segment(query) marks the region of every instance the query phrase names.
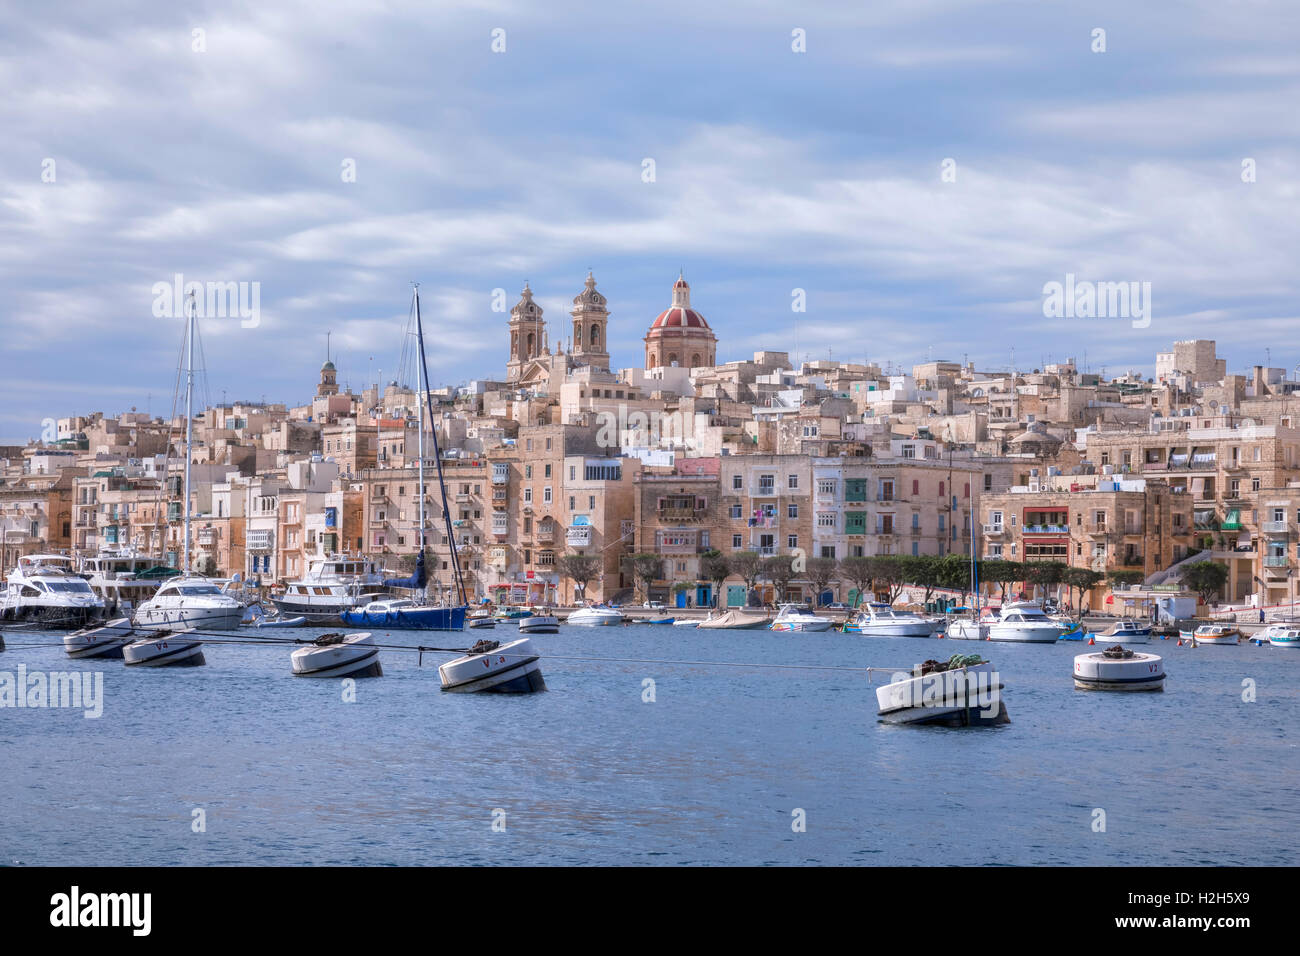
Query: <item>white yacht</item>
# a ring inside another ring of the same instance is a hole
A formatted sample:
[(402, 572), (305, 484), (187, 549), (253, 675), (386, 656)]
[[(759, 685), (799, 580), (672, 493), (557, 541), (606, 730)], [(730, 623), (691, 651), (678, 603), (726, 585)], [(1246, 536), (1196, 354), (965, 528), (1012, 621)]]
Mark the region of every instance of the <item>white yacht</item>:
[(990, 634), (990, 622), (986, 620), (980, 620), (975, 613), (965, 617), (954, 617), (947, 622), (945, 630), (945, 636), (950, 639), (967, 640), (987, 640)]
[(384, 577), (373, 561), (359, 556), (343, 555), (314, 559), (310, 562), (307, 573), (302, 579), (288, 582), (284, 593), (271, 599), (284, 617), (305, 616), (310, 623), (330, 623), (341, 620), (342, 612), (353, 610), (376, 599), (383, 588)]
[(998, 619), (989, 625), (989, 639), (993, 641), (1029, 643), (1056, 643), (1061, 637), (1063, 631), (1059, 623), (1051, 619), (1037, 603), (1026, 601), (1007, 604), (1001, 608)]
[(1300, 647), (1300, 626), (1292, 625), (1285, 628), (1273, 631), (1268, 638), (1271, 646), (1280, 647), (1289, 647), (1293, 648)]
[(808, 607), (803, 605), (787, 604), (781, 606), (780, 612), (771, 624), (771, 630), (778, 631), (799, 631), (820, 632), (829, 630), (832, 624), (830, 619), (818, 616)]
[(214, 580), (196, 575), (183, 575), (168, 580), (160, 586), (154, 596), (139, 606), (134, 617), (134, 624), (140, 628), (173, 630), (188, 628), (201, 631), (238, 629), (244, 616), (244, 607), (237, 599), (223, 592)]
[(77, 574), (71, 557), (54, 554), (33, 554), (20, 557), (16, 568), (9, 573), (8, 582), (0, 608), (0, 620), (29, 621), (56, 627), (82, 627), (88, 622), (102, 618), (105, 613), (105, 602), (92, 589), (87, 580)]
[(621, 612), (612, 608), (596, 606), (587, 606), (574, 611), (566, 618), (566, 623), (581, 626), (614, 626), (622, 624), (625, 619)]
[(81, 564), (81, 573), (86, 576), (93, 591), (104, 600), (106, 607), (118, 609), (124, 613), (136, 607), (154, 594), (160, 583), (160, 578), (139, 578), (140, 574), (156, 566), (159, 562), (155, 559), (139, 553), (132, 548), (103, 548), (96, 555), (83, 557)]
[(911, 611), (894, 609), (891, 605), (881, 602), (866, 604), (847, 622), (844, 628), (846, 632), (874, 636), (932, 638), (937, 630), (935, 622), (921, 617)]

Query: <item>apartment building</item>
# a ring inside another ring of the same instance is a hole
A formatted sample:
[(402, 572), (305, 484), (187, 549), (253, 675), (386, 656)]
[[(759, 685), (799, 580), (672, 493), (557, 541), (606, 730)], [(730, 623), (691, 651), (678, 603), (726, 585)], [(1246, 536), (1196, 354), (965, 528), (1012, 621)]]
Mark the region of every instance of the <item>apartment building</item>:
[(734, 538), (730, 537), (731, 521), (722, 519), (723, 512), (719, 505), (721, 490), (721, 458), (681, 459), (672, 473), (642, 471), (635, 482), (633, 492), (634, 552), (659, 554), (664, 560), (665, 577), (654, 596), (661, 598), (670, 596), (678, 585), (690, 586), (693, 605), (710, 606), (714, 603), (713, 584), (704, 580), (701, 556), (710, 550), (733, 551)]

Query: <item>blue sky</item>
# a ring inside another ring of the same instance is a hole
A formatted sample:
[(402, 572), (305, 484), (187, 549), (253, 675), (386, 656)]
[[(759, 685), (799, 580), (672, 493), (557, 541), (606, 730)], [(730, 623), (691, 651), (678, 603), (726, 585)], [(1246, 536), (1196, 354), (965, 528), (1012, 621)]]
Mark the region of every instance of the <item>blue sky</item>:
[[(1300, 7), (1280, 2), (1079, 5), (911, 0), (865, 4), (523, 3), (46, 3), (6, 4), (0, 23), (0, 440), (36, 437), (41, 419), (88, 411), (169, 408), (181, 323), (152, 316), (154, 282), (185, 279), (261, 283), (260, 325), (215, 319), (203, 323), (211, 395), (298, 403), (310, 396), (331, 329), (340, 378), (355, 387), (397, 364), (412, 279), (422, 282), (435, 382), (501, 375), (506, 359), (505, 315), (491, 311), (493, 289), (506, 288), (511, 305), (526, 278), (546, 311), (553, 345), (567, 333), (567, 312), (590, 267), (610, 301), (613, 365), (641, 364), (643, 335), (683, 266), (727, 361), (763, 348), (907, 366), (933, 356), (1005, 369), (1073, 356), (1109, 373), (1150, 366), (1173, 339), (1215, 337), (1231, 369), (1300, 363), (1296, 338)], [(1069, 273), (1088, 280), (1151, 282), (1154, 320), (1143, 330), (1122, 319), (1044, 319), (1041, 288)], [(792, 289), (806, 289), (807, 313), (791, 313)], [(1242, 183), (1241, 161), (1254, 159), (1258, 181)], [(956, 182), (940, 181), (943, 159), (956, 160)], [(1096, 27), (1106, 30), (1106, 53), (1091, 52)], [(806, 31), (806, 53), (790, 50), (795, 28)], [(493, 29), (505, 30), (505, 53), (491, 51)], [(655, 160), (655, 182), (642, 182), (643, 159)], [(356, 161), (355, 183), (339, 175), (347, 158)], [(55, 182), (42, 182), (44, 160), (55, 160)]]

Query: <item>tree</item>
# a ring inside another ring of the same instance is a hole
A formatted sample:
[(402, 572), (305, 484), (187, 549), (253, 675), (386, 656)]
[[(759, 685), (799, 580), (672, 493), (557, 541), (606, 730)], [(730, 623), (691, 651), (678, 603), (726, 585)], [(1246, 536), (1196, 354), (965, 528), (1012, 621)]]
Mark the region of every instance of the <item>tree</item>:
[(649, 601), (649, 587), (656, 580), (661, 579), (664, 575), (664, 562), (661, 556), (651, 553), (639, 553), (626, 557), (625, 566), (633, 576), (637, 593), (642, 596), (643, 601)]
[(746, 587), (746, 604), (757, 582), (762, 575), (762, 557), (755, 551), (741, 551), (732, 553), (728, 559), (731, 572), (742, 578)]
[(981, 580), (999, 586), (1001, 603), (1005, 604), (1007, 599), (1007, 589), (1008, 585), (1024, 579), (1025, 572), (1023, 566), (1017, 562), (1001, 558), (994, 558), (980, 563)]
[(217, 563), (212, 555), (205, 554), (199, 557), (194, 564), (194, 569), (197, 574), (205, 576), (215, 576), (218, 571)]
[(941, 587), (958, 591), (961, 595), (964, 605), (971, 590), (971, 564), (968, 556), (952, 553), (939, 558), (937, 573), (938, 582)]
[(806, 559), (805, 574), (813, 592), (811, 605), (816, 606), (822, 595), (836, 578), (839, 565), (836, 559), (817, 557)]
[(1067, 566), (1061, 562), (1049, 561), (1035, 561), (1024, 564), (1024, 572), (1026, 581), (1035, 586), (1044, 589), (1040, 603), (1045, 605), (1049, 588), (1060, 583), (1065, 570)]
[(598, 575), (601, 569), (601, 562), (599, 558), (593, 555), (574, 554), (562, 555), (557, 563), (557, 569), (560, 575), (573, 581), (575, 585), (575, 601), (577, 592), (581, 592), (584, 598), (587, 584)]
[(863, 556), (849, 556), (840, 560), (838, 566), (838, 575), (851, 584), (856, 591), (855, 605), (861, 603), (864, 595), (870, 595), (874, 584), (874, 570), (873, 559)]
[(714, 584), (714, 607), (717, 607), (721, 599), (721, 593), (723, 582), (732, 574), (732, 568), (726, 557), (720, 552), (716, 550), (711, 550), (702, 555), (701, 568), (703, 577)]
[(1209, 604), (1214, 596), (1221, 593), (1228, 578), (1228, 570), (1226, 566), (1207, 559), (1203, 561), (1195, 562), (1183, 569), (1181, 579), (1183, 584), (1198, 593), (1203, 604)]
[(1112, 586), (1116, 588), (1125, 587), (1129, 585), (1141, 583), (1145, 577), (1143, 571), (1131, 570), (1111, 570), (1106, 576)]
[(940, 586), (940, 559), (930, 555), (916, 555), (914, 556), (900, 556), (898, 560), (902, 566), (902, 573), (906, 582), (924, 588), (923, 603), (928, 604), (935, 589)]
[(1081, 611), (1084, 597), (1094, 587), (1104, 579), (1104, 575), (1099, 572), (1083, 567), (1069, 567), (1064, 571), (1062, 579), (1069, 589), (1070, 601), (1074, 605), (1074, 590), (1079, 590), (1079, 600), (1077, 606)]
[(761, 563), (761, 573), (763, 578), (773, 584), (775, 593), (774, 602), (778, 604), (785, 600), (786, 591), (795, 574), (793, 567), (793, 556), (789, 555), (768, 557)]
[(900, 555), (877, 555), (870, 559), (872, 563), (872, 573), (873, 581), (884, 585), (888, 590), (890, 603), (895, 602), (901, 593), (908, 576)]

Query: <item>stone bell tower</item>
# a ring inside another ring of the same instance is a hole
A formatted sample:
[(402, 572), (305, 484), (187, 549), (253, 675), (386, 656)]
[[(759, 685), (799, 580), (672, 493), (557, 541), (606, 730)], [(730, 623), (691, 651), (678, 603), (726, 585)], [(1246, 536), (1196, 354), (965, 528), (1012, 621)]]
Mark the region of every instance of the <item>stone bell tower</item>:
[(518, 380), (524, 367), (531, 361), (542, 354), (546, 346), (543, 309), (534, 301), (530, 286), (526, 283), (522, 291), (520, 300), (511, 310), (509, 323), (510, 335), (510, 358), (507, 364), (507, 381), (514, 382)]
[(573, 322), (573, 338), (572, 355), (577, 362), (601, 369), (609, 369), (609, 355), (607, 347), (607, 325), (609, 315), (606, 298), (596, 290), (596, 281), (589, 271), (584, 290), (573, 299), (574, 307), (571, 311)]

